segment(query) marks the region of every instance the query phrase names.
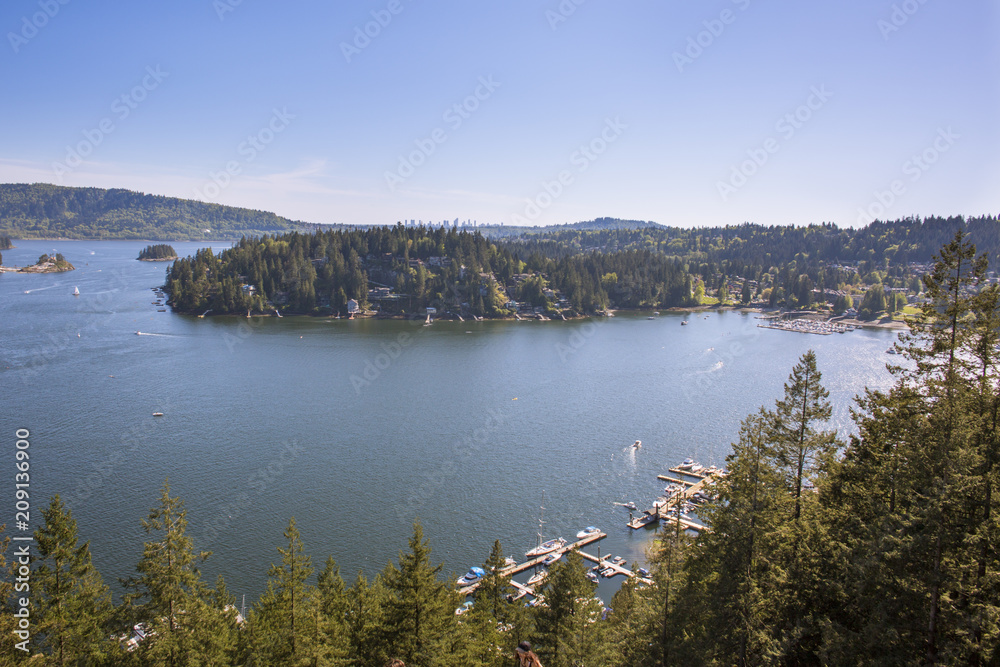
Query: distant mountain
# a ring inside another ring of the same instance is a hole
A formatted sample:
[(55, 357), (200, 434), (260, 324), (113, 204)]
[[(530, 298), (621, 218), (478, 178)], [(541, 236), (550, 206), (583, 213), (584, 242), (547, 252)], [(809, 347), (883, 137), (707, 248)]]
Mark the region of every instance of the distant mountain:
[(39, 184), (0, 184), (0, 234), (21, 239), (44, 238), (176, 240), (235, 239), (242, 236), (316, 229), (317, 225), (290, 220), (269, 212), (140, 193), (122, 189), (78, 188)]

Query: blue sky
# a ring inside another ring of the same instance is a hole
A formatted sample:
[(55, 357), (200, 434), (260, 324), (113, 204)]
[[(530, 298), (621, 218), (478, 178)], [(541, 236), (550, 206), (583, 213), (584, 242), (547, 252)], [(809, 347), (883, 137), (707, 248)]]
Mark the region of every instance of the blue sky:
[(509, 0), (504, 3), (404, 0), (341, 3), (246, 0), (178, 0), (168, 3), (65, 0), (7, 0), (0, 9), (0, 69), (7, 94), (0, 108), (0, 182), (46, 182), (78, 186), (116, 187), (266, 210), (309, 222), (392, 223), (403, 219), (553, 224), (610, 216), (683, 226), (828, 222), (853, 226), (875, 217), (997, 213), (999, 188), (1000, 6), (995, 1), (845, 0), (835, 3), (708, 1)]

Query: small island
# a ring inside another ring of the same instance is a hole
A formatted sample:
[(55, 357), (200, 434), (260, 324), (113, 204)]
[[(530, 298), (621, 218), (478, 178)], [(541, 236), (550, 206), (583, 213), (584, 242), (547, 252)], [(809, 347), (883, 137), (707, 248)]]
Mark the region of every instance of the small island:
[[(63, 272), (75, 270), (75, 267), (64, 258), (62, 254), (58, 254), (51, 256), (45, 254), (41, 255), (35, 265), (23, 267), (6, 267), (0, 266), (0, 272), (41, 273), (50, 273)], [(0, 261), (2, 261), (2, 256), (0, 256)]]
[(137, 259), (141, 261), (170, 261), (178, 259), (177, 254), (173, 247), (167, 244), (157, 244), (148, 246), (140, 252)]

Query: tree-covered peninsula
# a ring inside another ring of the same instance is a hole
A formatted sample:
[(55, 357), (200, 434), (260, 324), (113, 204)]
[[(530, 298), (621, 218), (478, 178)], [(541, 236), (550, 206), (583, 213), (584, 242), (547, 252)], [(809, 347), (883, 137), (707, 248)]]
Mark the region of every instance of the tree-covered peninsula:
[(693, 305), (693, 283), (681, 261), (645, 250), (571, 256), (551, 259), (537, 255), (525, 259), (479, 234), (454, 229), (397, 226), (246, 238), (216, 257), (209, 248), (174, 263), (167, 273), (166, 287), (173, 309), (182, 312), (244, 313), (274, 308), (301, 314), (342, 313), (369, 310), (396, 317), (426, 312), (426, 308), (456, 316), (503, 317), (518, 313), (593, 312), (604, 308), (661, 307)]
[(150, 245), (140, 251), (137, 259), (141, 261), (163, 261), (174, 260), (178, 258), (177, 253), (171, 245), (167, 244)]
[(0, 250), (10, 249), (14, 247), (11, 240), (9, 236), (4, 235), (0, 235)]
[[(75, 270), (74, 266), (64, 258), (62, 254), (57, 253), (51, 256), (47, 254), (42, 254), (34, 265), (19, 267), (0, 267), (0, 271), (6, 271), (24, 273), (53, 273), (70, 271)], [(0, 255), (0, 264), (2, 264), (2, 255)]]

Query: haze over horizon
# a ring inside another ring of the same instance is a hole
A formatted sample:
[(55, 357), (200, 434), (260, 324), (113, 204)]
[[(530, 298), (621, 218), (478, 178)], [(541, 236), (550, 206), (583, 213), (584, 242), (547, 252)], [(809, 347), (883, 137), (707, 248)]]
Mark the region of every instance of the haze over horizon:
[(0, 181), (119, 188), (265, 210), (307, 222), (389, 224), (402, 220), (476, 220), (481, 224), (561, 224), (607, 216), (680, 226), (820, 223), (856, 226), (872, 218), (995, 213), (1000, 141), (995, 112), (1000, 96), (1000, 6), (981, 0), (954, 6), (926, 0), (847, 2), (815, 6), (725, 0), (671, 7), (646, 2), (625, 6), (593, 0), (514, 1), (501, 7), (385, 0), (333, 7), (314, 1), (279, 8), (235, 0), (183, 0), (170, 6), (80, 4), (65, 0), (13, 0), (0, 9), (6, 44), (3, 69), (13, 100), (4, 105)]

